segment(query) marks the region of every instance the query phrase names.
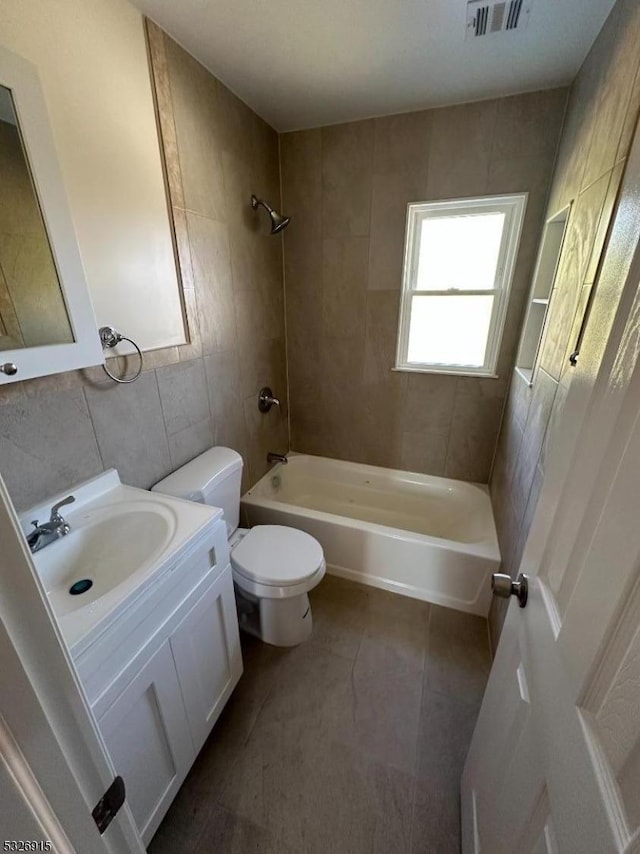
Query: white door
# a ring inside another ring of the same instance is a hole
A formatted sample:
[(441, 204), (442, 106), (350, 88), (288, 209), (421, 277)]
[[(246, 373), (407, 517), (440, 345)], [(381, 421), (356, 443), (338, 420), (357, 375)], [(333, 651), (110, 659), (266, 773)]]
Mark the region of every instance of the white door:
[(196, 753), (200, 750), (239, 679), (243, 669), (231, 567), (228, 566), (184, 618), (171, 637), (170, 642), (181, 687), (193, 742)]
[(181, 692), (168, 639), (137, 674), (99, 719), (98, 723), (116, 770), (126, 781), (128, 802), (143, 840), (148, 844), (169, 807), (195, 758)]
[(102, 837), (99, 833), (90, 813), (114, 777), (114, 771), (39, 582), (5, 484), (0, 476), (0, 671), (2, 679), (0, 694), (0, 840), (3, 844), (15, 841), (17, 851), (20, 842), (51, 842), (51, 850), (97, 854), (139, 852), (144, 850), (126, 802)]
[(521, 567), (530, 578), (529, 602), (523, 610), (512, 599), (462, 778), (462, 833), (464, 854), (567, 852), (602, 854), (640, 851), (640, 294), (637, 283), (640, 279), (640, 149), (635, 140), (600, 279), (594, 316), (600, 319), (587, 333), (563, 415)]

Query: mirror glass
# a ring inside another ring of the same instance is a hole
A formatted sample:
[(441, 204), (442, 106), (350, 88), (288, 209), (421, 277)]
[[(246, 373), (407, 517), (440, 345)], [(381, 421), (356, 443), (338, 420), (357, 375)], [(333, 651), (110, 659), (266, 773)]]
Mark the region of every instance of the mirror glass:
[(62, 290), (30, 171), (10, 90), (0, 84), (0, 351), (45, 345), (73, 343), (74, 338)]

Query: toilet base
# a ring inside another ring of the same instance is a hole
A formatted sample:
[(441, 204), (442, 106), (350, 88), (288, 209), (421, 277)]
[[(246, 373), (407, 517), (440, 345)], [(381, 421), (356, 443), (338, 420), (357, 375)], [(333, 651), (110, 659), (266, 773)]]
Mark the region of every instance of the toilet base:
[(277, 646), (288, 647), (297, 645), (310, 638), (312, 631), (312, 616), (310, 602), (306, 593), (286, 598), (274, 599), (254, 597), (234, 584), (239, 623), (241, 629), (257, 637), (266, 643)]

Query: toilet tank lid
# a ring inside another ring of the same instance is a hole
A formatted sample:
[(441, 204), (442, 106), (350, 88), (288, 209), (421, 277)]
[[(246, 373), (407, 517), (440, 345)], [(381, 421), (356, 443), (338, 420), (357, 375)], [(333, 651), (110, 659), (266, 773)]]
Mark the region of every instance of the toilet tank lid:
[(205, 501), (207, 495), (216, 485), (227, 477), (233, 472), (242, 468), (243, 464), (242, 457), (234, 450), (224, 447), (213, 447), (184, 465), (152, 487), (152, 491), (156, 491), (176, 497), (198, 501)]

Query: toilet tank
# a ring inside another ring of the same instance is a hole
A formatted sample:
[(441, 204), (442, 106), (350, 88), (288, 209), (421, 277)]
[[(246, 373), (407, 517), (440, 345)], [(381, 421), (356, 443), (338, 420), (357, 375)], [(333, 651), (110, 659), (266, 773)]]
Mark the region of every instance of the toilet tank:
[(236, 530), (239, 524), (241, 481), (243, 462), (242, 457), (234, 450), (223, 447), (213, 447), (180, 468), (153, 486), (152, 490), (168, 495), (222, 508), (229, 536)]

